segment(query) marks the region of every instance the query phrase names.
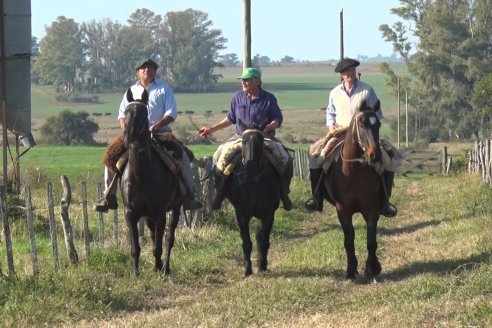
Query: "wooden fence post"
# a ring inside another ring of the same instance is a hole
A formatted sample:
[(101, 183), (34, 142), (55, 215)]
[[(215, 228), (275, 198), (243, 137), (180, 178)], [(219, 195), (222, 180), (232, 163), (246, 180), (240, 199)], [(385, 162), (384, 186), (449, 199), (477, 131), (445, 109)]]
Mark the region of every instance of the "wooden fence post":
[(78, 264), (78, 256), (74, 244), (73, 237), (73, 233), (69, 217), (69, 207), (71, 203), (71, 188), (67, 176), (61, 176), (61, 182), (64, 192), (61, 201), (61, 214), (65, 240), (68, 256), (72, 264)]
[(485, 174), (485, 178), (484, 182), (489, 183), (491, 182), (490, 171), (490, 161), (491, 155), (490, 157), (491, 146), (491, 142), (488, 138), (486, 141), (485, 139), (485, 161), (484, 166)]
[(31, 257), (33, 269), (33, 274), (35, 275), (39, 274), (39, 266), (37, 254), (35, 234), (33, 220), (32, 205), (31, 194), (31, 190), (29, 184), (25, 188), (25, 201), (26, 209), (27, 223), (29, 239), (30, 239)]
[[(102, 212), (98, 212), (99, 221), (98, 219), (99, 225), (99, 237), (98, 235), (99, 244), (101, 248), (104, 247), (104, 225), (103, 214)], [(98, 195), (98, 199), (101, 199), (103, 194), (103, 191), (102, 184), (100, 181), (97, 186)]]
[(83, 212), (83, 232), (85, 249), (85, 253), (87, 257), (90, 256), (90, 236), (88, 219), (88, 215), (87, 204), (88, 204), (87, 197), (87, 189), (86, 182), (82, 180), (81, 185), (82, 200)]
[(9, 276), (13, 276), (15, 274), (14, 265), (14, 260), (13, 256), (11, 236), (8, 215), (6, 191), (6, 185), (0, 185), (0, 196), (1, 206), (0, 206), (2, 217), (4, 231), (7, 260)]
[(113, 229), (114, 239), (116, 246), (119, 246), (119, 224), (118, 211), (116, 210), (114, 210), (113, 225)]
[(442, 151), (441, 166), (441, 174), (447, 174), (446, 167), (447, 167), (448, 155), (447, 150), (447, 146), (444, 146)]
[(53, 264), (56, 271), (59, 266), (59, 260), (57, 240), (56, 226), (56, 222), (54, 214), (54, 203), (53, 198), (52, 183), (48, 181), (47, 185), (48, 205), (48, 211), (50, 231), (50, 237), (52, 244)]

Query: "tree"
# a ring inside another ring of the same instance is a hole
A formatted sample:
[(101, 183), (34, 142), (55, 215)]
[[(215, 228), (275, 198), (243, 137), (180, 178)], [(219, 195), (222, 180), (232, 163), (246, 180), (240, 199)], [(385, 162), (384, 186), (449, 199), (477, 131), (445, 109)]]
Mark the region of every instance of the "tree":
[[(401, 22), (395, 23), (391, 29), (388, 25), (381, 25), (380, 28), (386, 41), (392, 42), (395, 51), (405, 59), (412, 81), (409, 92), (411, 96), (410, 101), (419, 111), (427, 116), (437, 116), (448, 135), (468, 138), (475, 133), (468, 128), (474, 124), (480, 125), (479, 116), (472, 111), (471, 98), (475, 83), (492, 70), (492, 64), (489, 59), (492, 54), (492, 3), (488, 0), (461, 1), (443, 0), (432, 1), (418, 0), (400, 0), (402, 6), (391, 11), (410, 23), (405, 25)], [(407, 40), (409, 31), (418, 38), (415, 53), (411, 54), (412, 43)]]
[(294, 62), (294, 58), (290, 56), (287, 56), (287, 55), (283, 57), (280, 61), (281, 63), (286, 64), (290, 64)]
[(490, 135), (492, 128), (492, 73), (490, 73), (477, 83), (475, 87), (472, 99), (472, 103), (476, 112), (480, 114), (480, 119), (484, 128), (484, 132), (483, 135)]
[(238, 58), (237, 54), (233, 53), (229, 53), (231, 54), (227, 54), (220, 56), (219, 63), (226, 67), (230, 67), (239, 66), (241, 63)]
[(263, 56), (259, 54), (258, 54), (254, 56), (253, 61), (253, 66), (258, 67), (265, 66), (269, 66), (271, 65), (271, 61), (269, 57), (267, 56)]
[(119, 81), (115, 81), (115, 64), (111, 57), (111, 48), (114, 47), (115, 42), (118, 38), (117, 34), (119, 33), (120, 25), (106, 18), (105, 20), (97, 22), (93, 19), (88, 23), (82, 23), (81, 28), (83, 35), (83, 41), (86, 49), (87, 63), (87, 76), (86, 82), (88, 91), (99, 91), (102, 89), (111, 89), (115, 83), (117, 86)]
[(78, 24), (72, 19), (68, 19), (63, 16), (59, 16), (56, 21), (46, 28), (46, 34), (40, 42), (40, 52), (35, 63), (33, 68), (39, 75), (41, 82), (54, 85), (60, 90), (71, 92), (75, 91), (77, 77), (81, 78), (83, 76), (84, 60), (84, 47), (82, 41), (82, 36)]
[(168, 12), (164, 19), (164, 25), (161, 31), (164, 49), (162, 61), (165, 72), (160, 71), (167, 79), (171, 81), (176, 91), (207, 91), (211, 89), (214, 83), (216, 83), (220, 75), (213, 74), (214, 68), (218, 66), (217, 60), (219, 56), (217, 51), (224, 49), (224, 45), (227, 40), (222, 35), (221, 31), (210, 27), (214, 24), (208, 19), (208, 15), (203, 12), (191, 9), (178, 12)]
[(49, 117), (46, 121), (40, 128), (41, 135), (47, 143), (57, 145), (75, 145), (77, 144), (92, 145), (96, 143), (92, 136), (98, 131), (99, 126), (89, 118), (89, 113), (82, 111), (75, 113), (68, 110), (64, 110), (57, 116)]

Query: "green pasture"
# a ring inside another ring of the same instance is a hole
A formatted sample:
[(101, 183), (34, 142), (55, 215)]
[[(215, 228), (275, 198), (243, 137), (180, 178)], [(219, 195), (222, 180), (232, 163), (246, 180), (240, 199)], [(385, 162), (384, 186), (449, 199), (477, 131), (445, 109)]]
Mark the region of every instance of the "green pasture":
[[(334, 73), (332, 64), (268, 67), (262, 68), (264, 88), (274, 93), (277, 97), (281, 108), (285, 110), (294, 110), (298, 109), (311, 110), (317, 110), (327, 106), (329, 92), (339, 81), (339, 75)], [(241, 85), (237, 78), (240, 74), (241, 67), (219, 69), (216, 73), (224, 75), (213, 93), (176, 93), (179, 111), (193, 111), (197, 113), (203, 113), (207, 111), (220, 112), (228, 109), (233, 92), (240, 89)], [(56, 93), (51, 87), (32, 85), (32, 119), (45, 119), (65, 109), (76, 111), (82, 110), (92, 113), (110, 113), (115, 116), (124, 90), (118, 93), (98, 94), (101, 103), (86, 105), (57, 103), (55, 99)], [(394, 116), (393, 112), (397, 101), (390, 96), (384, 82), (384, 76), (377, 69), (377, 63), (364, 64), (371, 73), (361, 75), (362, 79), (372, 85), (381, 99), (383, 109), (387, 110), (387, 117)], [(364, 71), (364, 66), (361, 66), (361, 71)]]
[[(34, 207), (37, 214), (35, 224), (40, 272), (33, 276), (25, 220), (11, 220), (16, 276), (7, 276), (4, 243), (0, 243), (0, 323), (6, 327), (68, 326), (73, 327), (161, 327), (164, 322), (167, 327), (387, 327), (478, 327), (490, 327), (492, 323), (492, 220), (491, 189), (475, 175), (397, 177), (395, 183), (393, 200), (400, 210), (397, 218), (380, 218), (378, 229), (378, 255), (384, 270), (376, 283), (362, 277), (355, 281), (344, 280), (346, 261), (342, 233), (333, 207), (326, 203), (323, 213), (306, 213), (301, 207), (310, 194), (307, 182), (295, 179), (292, 186), (294, 208), (291, 212), (277, 211), (271, 237), (268, 273), (255, 273), (249, 278), (243, 278), (241, 241), (230, 204), (212, 214), (204, 226), (178, 228), (171, 260), (171, 275), (163, 276), (153, 271), (152, 244), (147, 236), (142, 244), (141, 275), (137, 278), (130, 278), (131, 257), (124, 237), (118, 246), (108, 236), (104, 248), (92, 243), (90, 256), (84, 253), (82, 243), (77, 243), (80, 262), (77, 266), (70, 265), (63, 248), (63, 234), (58, 226), (61, 266), (55, 270), (51, 261), (51, 248), (43, 201), (35, 199)], [(354, 219), (356, 253), (359, 260), (359, 272), (363, 273), (366, 255), (366, 225), (357, 214)], [(79, 237), (82, 213), (80, 204), (75, 198), (70, 209), (75, 235)], [(97, 216), (90, 211), (91, 235), (98, 235)], [(113, 214), (104, 216), (107, 232), (111, 231)], [(253, 231), (257, 223), (254, 219), (251, 225)]]
[[(70, 180), (95, 182), (102, 181), (103, 173), (103, 157), (106, 147), (74, 146), (67, 147), (57, 146), (49, 146), (41, 145), (31, 149), (22, 156), (20, 161), (21, 165), (21, 177), (26, 183), (45, 182), (49, 181), (58, 183), (61, 175), (67, 176)], [(194, 153), (197, 159), (206, 156), (212, 156), (218, 145), (191, 145), (190, 148)]]

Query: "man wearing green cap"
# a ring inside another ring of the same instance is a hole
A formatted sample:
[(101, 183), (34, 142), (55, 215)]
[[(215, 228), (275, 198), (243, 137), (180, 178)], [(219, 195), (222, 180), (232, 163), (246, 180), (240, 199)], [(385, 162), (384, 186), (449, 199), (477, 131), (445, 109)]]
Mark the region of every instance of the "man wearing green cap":
[[(172, 132), (171, 127), (177, 116), (177, 106), (173, 91), (169, 84), (162, 81), (156, 80), (156, 74), (158, 67), (157, 63), (151, 59), (144, 59), (136, 63), (135, 70), (138, 80), (131, 88), (133, 94), (136, 100), (141, 95), (144, 89), (147, 90), (149, 97), (147, 105), (149, 125), (149, 131), (156, 136), (160, 133)], [(187, 210), (202, 208), (202, 203), (194, 196), (193, 189), (193, 178), (190, 166), (190, 159), (185, 151), (181, 151), (181, 158), (180, 189), (184, 196), (183, 208)], [(117, 209), (116, 195), (117, 187), (115, 175), (105, 167), (105, 174), (106, 190), (103, 197), (98, 204), (95, 205), (94, 210), (101, 212), (106, 212), (110, 209)], [(128, 104), (128, 101), (125, 94), (119, 108), (118, 121), (121, 129), (125, 130), (125, 110)]]
[[(274, 138), (275, 133), (275, 129), (281, 126), (283, 121), (283, 116), (278, 105), (276, 97), (273, 94), (262, 89), (261, 71), (253, 67), (249, 67), (244, 69), (240, 77), (242, 88), (233, 95), (229, 111), (225, 118), (210, 127), (201, 127), (198, 132), (201, 137), (205, 137), (219, 130), (235, 124), (235, 130), (236, 134), (225, 143), (231, 143), (239, 139), (244, 131), (250, 128), (259, 127), (263, 127), (263, 134), (278, 143), (280, 142)], [(286, 163), (284, 167), (284, 173), (281, 189), (281, 199), (285, 210), (290, 210), (292, 207), (292, 203), (288, 196), (290, 183), (293, 173), (293, 168), (292, 157), (284, 149), (285, 153)], [(225, 196), (223, 189), (224, 182), (226, 178), (216, 167), (216, 196), (212, 205), (212, 209), (219, 209)], [(224, 144), (219, 147), (214, 155), (214, 166), (226, 145)]]

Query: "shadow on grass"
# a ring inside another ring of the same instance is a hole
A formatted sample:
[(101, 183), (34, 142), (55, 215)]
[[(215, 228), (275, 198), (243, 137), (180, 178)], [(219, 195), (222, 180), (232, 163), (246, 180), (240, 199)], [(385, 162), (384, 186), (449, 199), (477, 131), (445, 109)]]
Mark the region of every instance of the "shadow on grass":
[(412, 264), (383, 274), (383, 279), (388, 279), (392, 281), (401, 281), (420, 274), (431, 273), (438, 275), (455, 274), (459, 274), (463, 268), (476, 265), (490, 261), (492, 255), (492, 251), (486, 251), (476, 255), (474, 255), (467, 258), (453, 260), (445, 259), (438, 261), (418, 262), (412, 263)]
[(378, 235), (385, 236), (390, 236), (397, 235), (405, 233), (412, 233), (425, 228), (436, 226), (442, 224), (443, 220), (439, 220), (435, 219), (429, 221), (421, 222), (411, 225), (405, 225), (404, 227), (394, 228), (387, 228), (379, 226), (378, 227)]

